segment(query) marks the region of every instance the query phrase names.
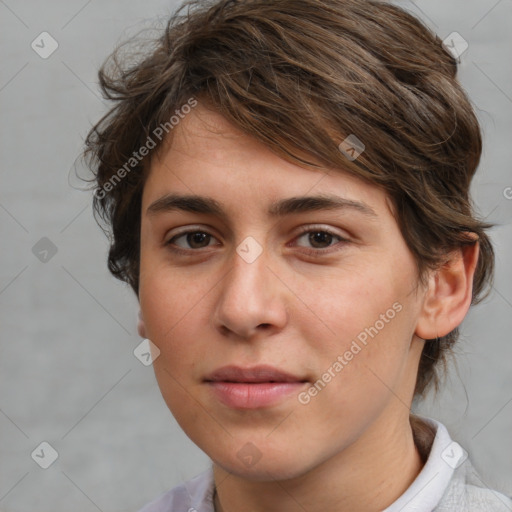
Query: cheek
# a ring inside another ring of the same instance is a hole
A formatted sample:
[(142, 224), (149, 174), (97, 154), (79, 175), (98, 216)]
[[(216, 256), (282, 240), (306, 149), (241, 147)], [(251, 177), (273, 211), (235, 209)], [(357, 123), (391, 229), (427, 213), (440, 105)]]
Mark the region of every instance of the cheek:
[(369, 271), (358, 273), (352, 272), (327, 281), (317, 291), (304, 289), (304, 295), (308, 296), (317, 320), (311, 322), (312, 314), (303, 319), (301, 333), (304, 339), (309, 340), (314, 356), (314, 372), (320, 380), (316, 386), (320, 400), (313, 396), (310, 402), (336, 403), (342, 407), (348, 407), (351, 412), (371, 408), (398, 387), (409, 360), (409, 349), (414, 330), (415, 305), (411, 302), (410, 291), (411, 282), (378, 272), (378, 267), (370, 267)]
[[(153, 276), (141, 281), (140, 297), (140, 304), (145, 320), (148, 337), (163, 351), (167, 351), (172, 344), (172, 350), (180, 350), (180, 345), (176, 340), (190, 338), (194, 329), (197, 328), (197, 312), (206, 298), (208, 291), (208, 286), (202, 286), (198, 281), (180, 278), (179, 273), (165, 272), (154, 272)], [(183, 343), (184, 347), (189, 346), (189, 343)], [(189, 336), (182, 337), (189, 331)]]
[[(304, 286), (298, 289), (296, 307), (294, 314), (296, 320), (300, 322), (303, 337), (316, 345), (315, 349), (324, 354), (335, 354), (348, 349), (352, 341), (358, 338), (362, 342), (376, 331), (391, 331), (398, 315), (396, 308), (400, 309), (405, 296), (404, 291), (405, 287), (390, 275), (383, 274), (374, 266), (368, 265), (367, 269), (347, 267), (320, 280), (303, 280)], [(394, 303), (400, 303), (394, 307)]]
[(151, 274), (147, 273), (141, 283), (139, 298), (146, 325), (147, 336), (160, 349), (160, 355), (153, 363), (154, 372), (163, 397), (176, 420), (187, 433), (193, 427), (198, 428), (205, 420), (193, 397), (199, 393), (194, 387), (199, 385), (192, 377), (198, 373), (196, 369), (204, 357), (204, 348), (205, 328), (198, 320), (197, 314), (204, 306), (210, 286), (202, 286), (194, 279), (184, 279), (180, 273), (162, 269), (158, 272), (156, 268)]

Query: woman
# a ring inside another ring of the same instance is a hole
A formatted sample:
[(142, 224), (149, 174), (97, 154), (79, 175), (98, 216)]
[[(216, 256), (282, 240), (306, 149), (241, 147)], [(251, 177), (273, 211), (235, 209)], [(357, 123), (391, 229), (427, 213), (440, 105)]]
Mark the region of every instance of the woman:
[(251, 0), (191, 3), (186, 14), (172, 18), (159, 41), (141, 62), (110, 60), (99, 73), (103, 91), (116, 105), (90, 132), (86, 146), (96, 173), (95, 209), (113, 229), (108, 265), (114, 275), (130, 284), (141, 304), (140, 336), (149, 339), (157, 381), (167, 405), (186, 434), (212, 459), (212, 469), (156, 499), (143, 512), (192, 511), (450, 511), (512, 510), (511, 499), (484, 486), (463, 451), (440, 422), (410, 415), (412, 400), (437, 383), (436, 368), (457, 338), (457, 329), (472, 303), (479, 301), (493, 273), (493, 249), (485, 231), (489, 226), (473, 216), (468, 191), (481, 154), (480, 130), (472, 108), (456, 78), (457, 63), (441, 41), (409, 13), (387, 3), (363, 0)]

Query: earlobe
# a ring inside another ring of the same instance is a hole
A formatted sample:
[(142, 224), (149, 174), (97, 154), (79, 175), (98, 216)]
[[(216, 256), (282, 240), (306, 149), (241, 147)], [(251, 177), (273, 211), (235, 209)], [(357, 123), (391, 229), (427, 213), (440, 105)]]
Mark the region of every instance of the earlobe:
[(428, 286), (416, 328), (415, 334), (422, 339), (432, 339), (446, 335), (461, 324), (471, 304), (472, 299), (473, 279), (478, 260), (479, 250), (479, 245), (476, 240), (473, 244), (461, 247), (449, 254), (446, 262), (429, 276)]
[(137, 330), (140, 337), (145, 338), (147, 337), (146, 334), (145, 326), (144, 321), (142, 314), (142, 313), (139, 309), (138, 315), (138, 319)]

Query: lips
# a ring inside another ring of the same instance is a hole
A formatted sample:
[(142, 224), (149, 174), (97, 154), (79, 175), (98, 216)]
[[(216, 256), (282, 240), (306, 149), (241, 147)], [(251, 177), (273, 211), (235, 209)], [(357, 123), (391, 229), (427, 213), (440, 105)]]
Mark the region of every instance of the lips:
[(289, 373), (267, 365), (261, 365), (249, 368), (243, 368), (235, 366), (226, 366), (214, 371), (204, 379), (216, 398), (228, 407), (242, 409), (250, 409), (274, 406), (297, 393), (306, 385), (307, 379)]
[(255, 383), (282, 382), (304, 382), (307, 380), (277, 369), (271, 366), (262, 365), (250, 368), (243, 368), (235, 366), (226, 366), (219, 369), (210, 374), (205, 380), (215, 382), (222, 382)]

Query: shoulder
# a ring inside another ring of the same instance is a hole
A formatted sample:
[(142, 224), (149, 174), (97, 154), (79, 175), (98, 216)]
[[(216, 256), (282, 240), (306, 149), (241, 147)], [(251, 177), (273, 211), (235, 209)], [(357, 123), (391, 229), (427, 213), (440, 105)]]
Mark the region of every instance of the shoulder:
[(508, 512), (512, 511), (512, 499), (494, 489), (487, 487), (469, 460), (467, 458), (462, 465), (456, 469), (449, 486), (446, 491), (439, 505), (435, 510), (437, 512), (445, 512), (459, 510), (466, 512)]
[(213, 475), (213, 471), (210, 469), (206, 471), (166, 492), (142, 508), (139, 512), (214, 512), (213, 503), (213, 492), (214, 486)]
[(512, 512), (512, 499), (496, 490), (489, 488), (473, 466), (465, 451), (459, 444), (452, 440), (445, 426), (435, 420), (424, 418), (431, 426), (436, 427), (436, 435), (430, 451), (429, 460), (438, 471), (446, 470), (446, 464), (451, 468), (451, 474), (445, 473), (448, 478), (446, 487), (438, 504), (433, 512), (452, 512), (456, 511), (467, 512)]

